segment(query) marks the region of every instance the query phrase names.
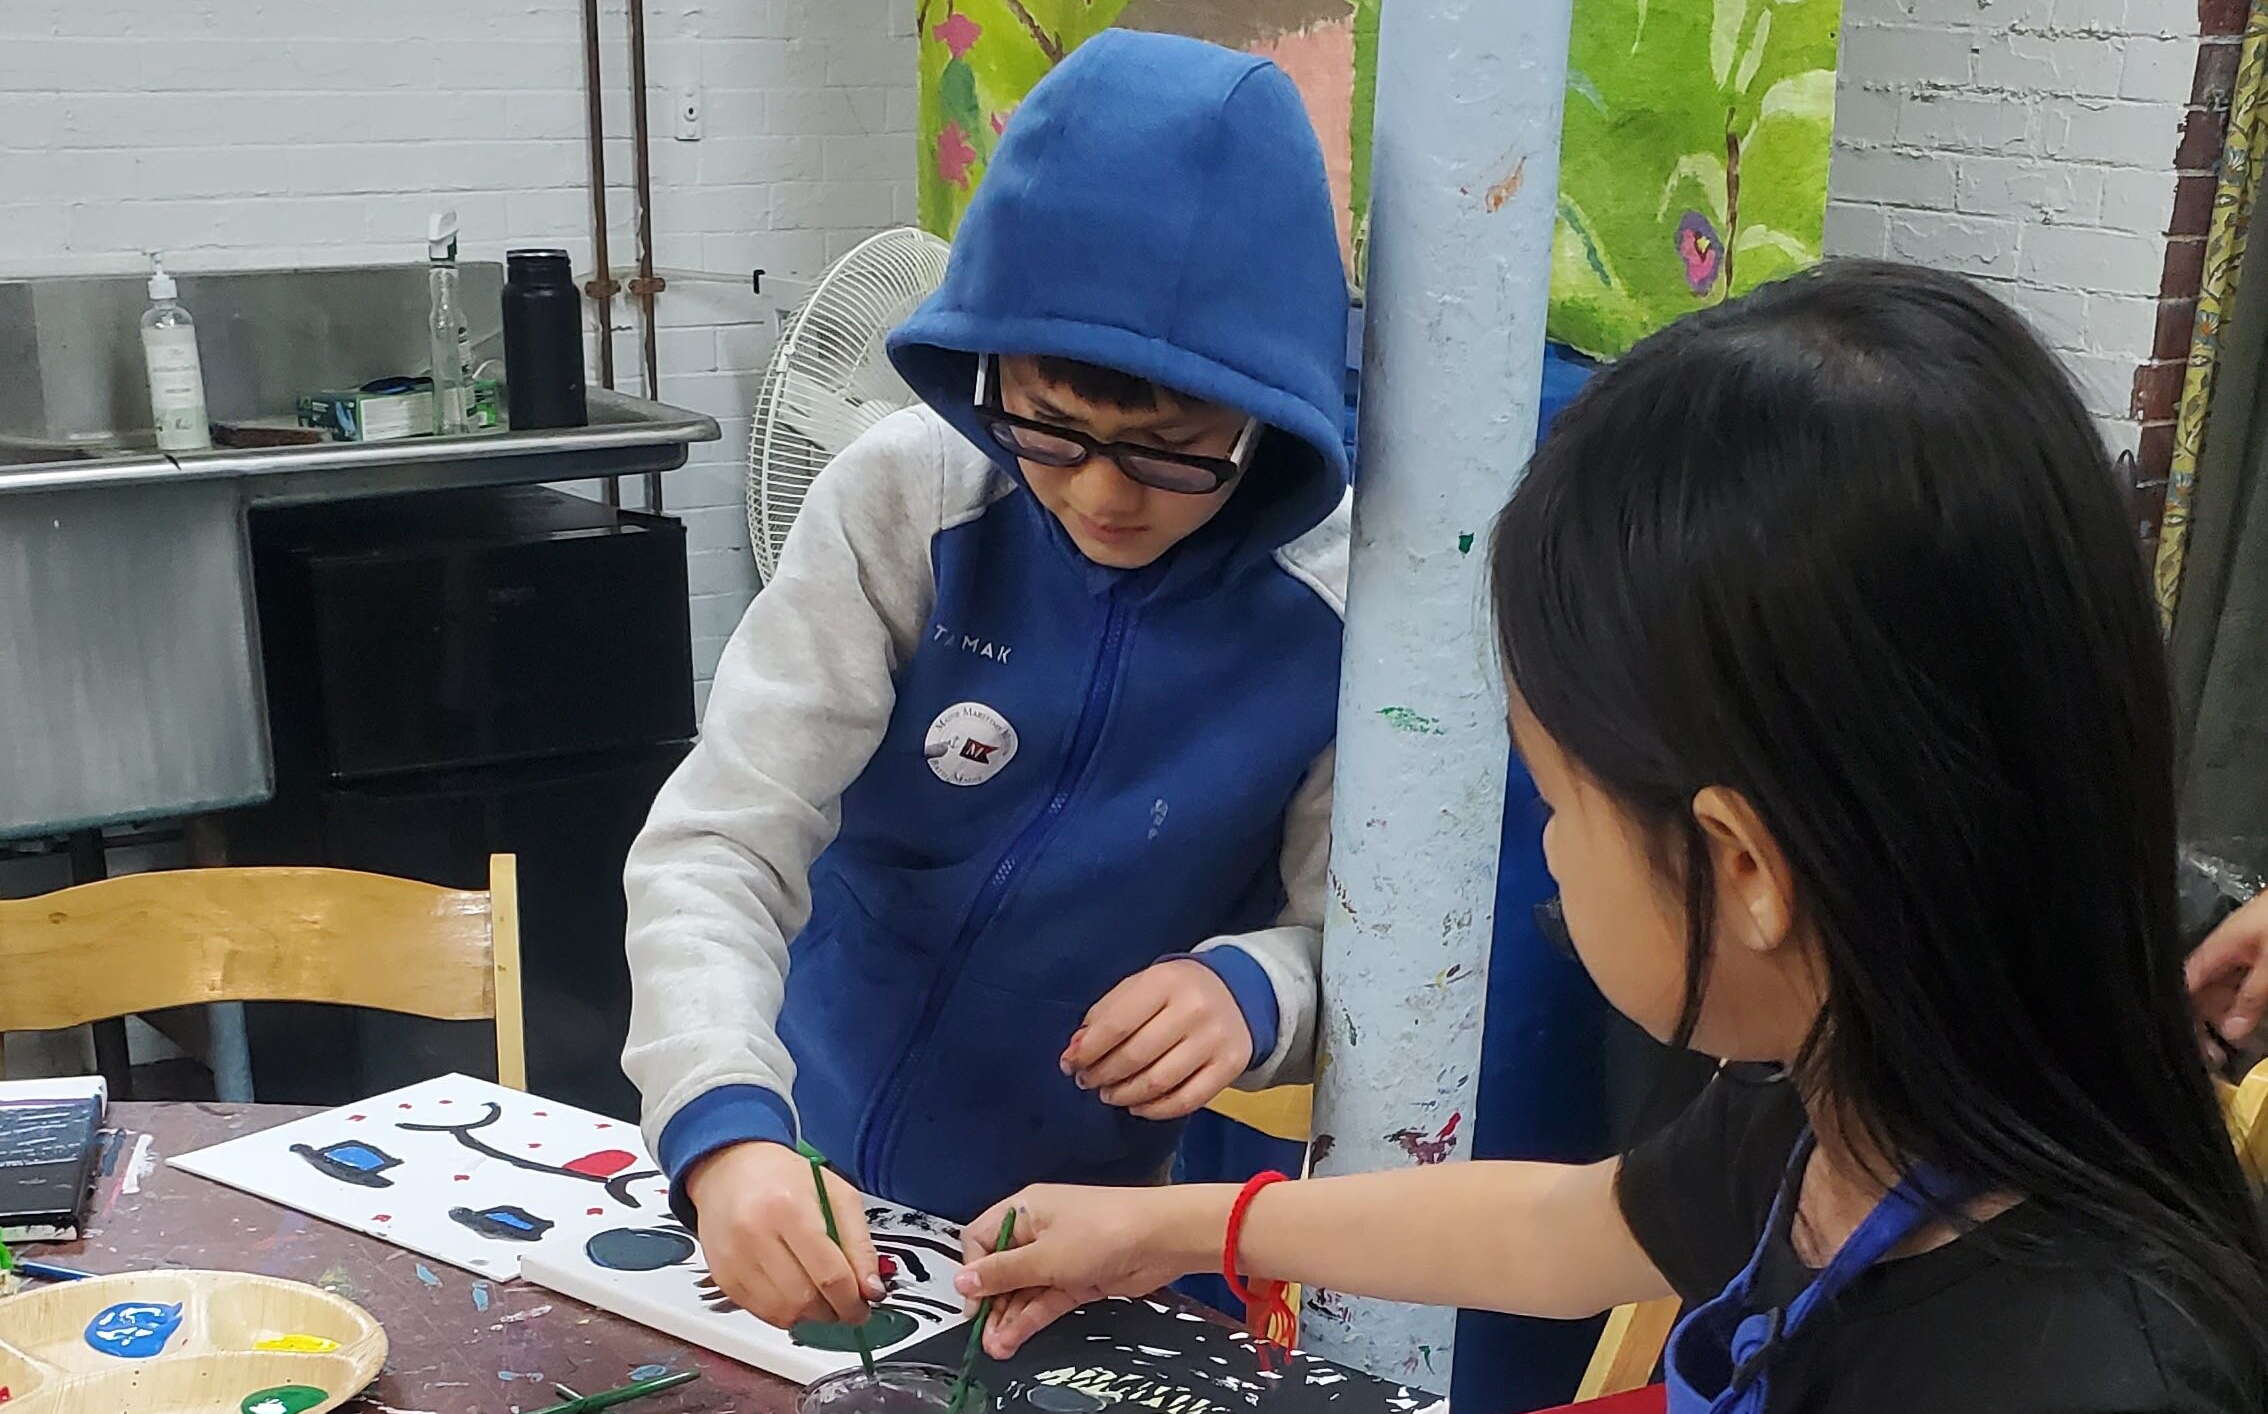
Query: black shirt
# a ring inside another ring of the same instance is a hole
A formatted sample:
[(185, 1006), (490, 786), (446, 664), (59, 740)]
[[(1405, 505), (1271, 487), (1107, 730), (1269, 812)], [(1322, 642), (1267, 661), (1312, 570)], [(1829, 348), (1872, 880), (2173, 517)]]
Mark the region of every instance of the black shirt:
[[(2114, 1243), (2023, 1202), (1945, 1246), (1873, 1266), (1790, 1336), (1770, 1366), (1770, 1414), (2217, 1414), (2241, 1407), (2225, 1395), (2207, 1346), (2183, 1315), (2126, 1273)], [(1793, 1085), (1728, 1070), (1676, 1122), (1625, 1156), (1619, 1182), (1620, 1206), (1640, 1244), (1690, 1309), (1720, 1294), (1746, 1265), (1762, 1233), (1805, 1119)], [(1753, 1298), (1757, 1312), (1790, 1302), (1813, 1279), (1782, 1231), (1769, 1244)]]

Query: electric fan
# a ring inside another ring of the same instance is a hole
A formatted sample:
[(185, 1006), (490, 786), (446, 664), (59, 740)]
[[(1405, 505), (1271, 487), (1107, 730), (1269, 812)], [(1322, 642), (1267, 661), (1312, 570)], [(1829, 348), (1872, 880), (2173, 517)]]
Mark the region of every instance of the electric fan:
[(787, 318), (764, 374), (755, 405), (748, 457), (747, 512), (753, 553), (764, 581), (773, 578), (787, 536), (812, 483), (829, 461), (859, 434), (890, 413), (914, 404), (916, 396), (888, 362), (883, 339), (943, 281), (949, 247), (939, 238), (914, 228), (897, 228), (867, 238), (831, 266), (802, 304)]

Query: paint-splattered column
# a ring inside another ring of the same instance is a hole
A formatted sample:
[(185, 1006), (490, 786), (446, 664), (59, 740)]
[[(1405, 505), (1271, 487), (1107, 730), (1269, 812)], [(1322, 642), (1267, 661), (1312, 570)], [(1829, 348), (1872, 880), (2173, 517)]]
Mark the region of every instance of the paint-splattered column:
[[(1508, 743), (1485, 613), (1484, 552), (1487, 529), (1530, 451), (1537, 415), (1571, 0), (1396, 0), (1384, 7), (1379, 48), (1359, 463), (1341, 711), (1323, 1008), (1325, 1060), (1318, 1090), (1314, 1170), (1323, 1175), (1461, 1158), (1471, 1128)], [(1455, 1314), (1315, 1291), (1306, 1295), (1302, 1334), (1310, 1348), (1384, 1376), (1447, 1391)]]

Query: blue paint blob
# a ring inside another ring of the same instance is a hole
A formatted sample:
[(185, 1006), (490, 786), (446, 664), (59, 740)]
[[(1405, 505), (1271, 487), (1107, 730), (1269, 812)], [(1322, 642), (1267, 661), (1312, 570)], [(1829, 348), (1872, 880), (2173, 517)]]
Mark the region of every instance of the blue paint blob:
[(159, 1354), (181, 1325), (181, 1303), (130, 1302), (115, 1304), (98, 1313), (85, 1330), (84, 1339), (91, 1349), (119, 1358), (145, 1358)]
[(471, 1288), (471, 1300), (477, 1311), (485, 1312), (489, 1309), (491, 1300), (490, 1285), (484, 1281), (475, 1281)]
[(646, 1364), (637, 1367), (630, 1372), (631, 1382), (639, 1382), (660, 1377), (669, 1373), (669, 1367), (663, 1364)]
[(424, 1285), (430, 1289), (438, 1289), (441, 1285), (441, 1280), (428, 1266), (422, 1263), (417, 1263), (415, 1269), (416, 1278)]

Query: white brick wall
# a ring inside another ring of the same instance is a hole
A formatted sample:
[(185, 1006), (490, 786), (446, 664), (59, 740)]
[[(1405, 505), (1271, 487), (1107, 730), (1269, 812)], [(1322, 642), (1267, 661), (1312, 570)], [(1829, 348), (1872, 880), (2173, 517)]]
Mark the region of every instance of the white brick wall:
[(1846, 0), (1836, 140), (1831, 168), (1828, 253), (1886, 256), (1982, 276), (2025, 313), (2071, 366), (2115, 453), (2134, 448), (2139, 427), (2130, 415), (2134, 371), (2149, 356), (2174, 186), (2174, 157), (2196, 61), (2198, 15), (2195, 0)]
[[(589, 265), (578, 0), (515, 0), (511, 5), (402, 0), (374, 9), (294, 0), (0, 0), (0, 273), (134, 271), (152, 246), (180, 270), (421, 260), (426, 213), (446, 204), (461, 211), (466, 257), (498, 260), (508, 245), (564, 245), (584, 272)], [(913, 214), (914, 59), (910, 0), (648, 0), (656, 261), (664, 266), (811, 277), (851, 243)], [(664, 481), (666, 504), (689, 525), (696, 667), (702, 697), (724, 638), (753, 589), (739, 482), (756, 379), (771, 346), (771, 304), (728, 286), (677, 284), (660, 301), (661, 397), (718, 417), (726, 435)], [(605, 8), (612, 260), (634, 259), (623, 5)], [(617, 384), (638, 392), (638, 342), (628, 306), (616, 306)], [(673, 139), (675, 90), (697, 83), (704, 108), (700, 142)]]

